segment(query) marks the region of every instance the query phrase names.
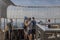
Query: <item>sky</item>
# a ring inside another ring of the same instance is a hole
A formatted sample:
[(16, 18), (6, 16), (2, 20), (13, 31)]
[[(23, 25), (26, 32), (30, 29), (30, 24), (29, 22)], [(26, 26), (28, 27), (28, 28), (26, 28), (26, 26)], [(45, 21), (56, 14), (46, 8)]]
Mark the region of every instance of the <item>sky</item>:
[(10, 0), (13, 2), (17, 5), (39, 5), (37, 6), (44, 5), (60, 5), (60, 0)]

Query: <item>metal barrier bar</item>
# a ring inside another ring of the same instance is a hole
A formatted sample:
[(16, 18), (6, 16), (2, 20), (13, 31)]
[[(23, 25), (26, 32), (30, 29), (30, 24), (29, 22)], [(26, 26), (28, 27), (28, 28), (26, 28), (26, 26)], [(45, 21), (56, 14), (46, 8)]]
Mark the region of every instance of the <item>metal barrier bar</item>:
[[(60, 40), (60, 36), (59, 37), (57, 36), (59, 32), (59, 35), (60, 35), (60, 29), (59, 28), (58, 29), (56, 28), (55, 29), (47, 28), (46, 30), (45, 27), (42, 26), (40, 26), (40, 24), (37, 25), (37, 30), (41, 32), (41, 37), (40, 38), (41, 38), (41, 40)], [(51, 35), (51, 37), (53, 36), (53, 33), (55, 38), (52, 38), (53, 39), (49, 38), (49, 35)], [(44, 28), (44, 29), (43, 28)], [(45, 30), (44, 30), (45, 29)]]
[[(5, 27), (5, 21), (6, 21), (7, 24), (7, 19), (10, 19), (10, 18), (4, 18), (4, 27)], [(16, 24), (18, 24), (17, 21), (18, 18), (12, 18), (16, 20)], [(54, 18), (54, 23), (56, 23), (56, 19), (59, 19), (59, 18)], [(36, 28), (36, 35), (39, 35), (37, 34), (38, 28)], [(36, 40), (38, 39), (38, 36), (36, 36)], [(42, 19), (45, 19), (47, 21), (47, 18), (46, 19), (45, 18), (42, 18)], [(23, 18), (21, 18), (22, 20)], [(54, 34), (56, 34), (54, 33)], [(19, 18), (20, 19), (20, 18)], [(6, 20), (5, 20), (6, 19)]]

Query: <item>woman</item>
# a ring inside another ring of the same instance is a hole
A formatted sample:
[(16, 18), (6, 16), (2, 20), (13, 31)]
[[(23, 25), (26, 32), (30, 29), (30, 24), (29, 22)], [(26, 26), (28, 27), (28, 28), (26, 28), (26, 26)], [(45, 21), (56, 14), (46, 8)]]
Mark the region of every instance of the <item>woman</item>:
[(28, 31), (27, 29), (28, 25), (28, 19), (27, 17), (24, 21), (24, 39), (27, 40), (28, 38), (27, 39)]
[(32, 40), (32, 27), (31, 18), (29, 18), (28, 21), (28, 27), (27, 28), (28, 32), (28, 36), (29, 40)]
[(48, 28), (51, 28), (50, 22), (51, 22), (49, 18), (48, 20)]

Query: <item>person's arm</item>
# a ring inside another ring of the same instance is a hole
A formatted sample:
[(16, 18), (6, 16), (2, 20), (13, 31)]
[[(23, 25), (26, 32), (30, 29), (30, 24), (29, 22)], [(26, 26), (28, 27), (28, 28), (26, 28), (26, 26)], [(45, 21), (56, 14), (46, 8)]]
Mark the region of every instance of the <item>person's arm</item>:
[(25, 21), (25, 26), (28, 26), (29, 23), (26, 23)]
[(4, 32), (8, 31), (8, 25), (7, 27), (6, 25), (5, 30)]

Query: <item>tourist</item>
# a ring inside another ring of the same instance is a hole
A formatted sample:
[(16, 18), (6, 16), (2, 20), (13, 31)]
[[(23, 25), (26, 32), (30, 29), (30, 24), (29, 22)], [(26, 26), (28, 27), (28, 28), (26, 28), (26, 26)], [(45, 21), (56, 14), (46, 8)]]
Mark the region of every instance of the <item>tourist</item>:
[(36, 36), (36, 21), (34, 17), (32, 17), (32, 32), (33, 40)]
[(9, 23), (7, 23), (7, 25), (9, 33), (9, 40), (11, 40), (12, 29), (13, 25), (13, 20), (11, 18)]
[(29, 18), (28, 21), (28, 27), (27, 28), (28, 32), (28, 36), (29, 40), (32, 40), (32, 27), (31, 18)]
[(50, 21), (50, 19), (48, 19), (48, 28), (51, 28)]
[(24, 19), (24, 39), (27, 40), (28, 32), (27, 28), (28, 26), (28, 18), (26, 16)]

